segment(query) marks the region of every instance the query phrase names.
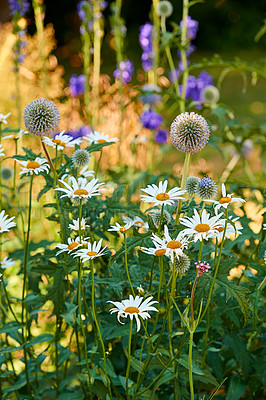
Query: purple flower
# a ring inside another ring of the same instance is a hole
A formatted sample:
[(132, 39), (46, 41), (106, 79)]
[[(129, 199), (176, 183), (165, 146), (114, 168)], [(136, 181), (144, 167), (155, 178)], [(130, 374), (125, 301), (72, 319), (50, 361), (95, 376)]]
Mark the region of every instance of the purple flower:
[(199, 261), (196, 263), (195, 264), (198, 271), (198, 275), (199, 277), (203, 275), (203, 273), (208, 272), (208, 270), (211, 268), (209, 264), (210, 263)]
[(141, 115), (140, 119), (144, 127), (150, 129), (158, 129), (160, 125), (163, 120), (163, 118), (161, 115), (150, 109), (147, 111), (143, 111), (145, 112)]
[(119, 67), (113, 73), (114, 77), (118, 79), (122, 78), (123, 83), (126, 84), (130, 82), (131, 81), (134, 70), (134, 68), (133, 64), (130, 60), (126, 59), (128, 60), (122, 61), (120, 62)]
[(24, 15), (28, 12), (30, 4), (29, 3), (27, 0), (8, 0), (10, 11), (11, 9), (11, 15), (15, 15), (17, 12), (22, 16), (26, 16)]
[(161, 90), (158, 86), (149, 84), (146, 84), (142, 86), (143, 95), (140, 96), (140, 100), (141, 100), (143, 104), (155, 105), (156, 104), (161, 100), (161, 95), (158, 94)]
[(72, 136), (73, 139), (77, 139), (77, 138), (85, 136), (90, 134), (91, 133), (91, 129), (89, 125), (81, 127), (79, 129), (72, 131), (70, 131), (66, 132), (67, 135)]
[(179, 78), (179, 71), (176, 67), (173, 74), (173, 71), (169, 71), (169, 78), (172, 83), (174, 82), (174, 76), (176, 80), (177, 79)]
[(159, 129), (156, 133), (154, 137), (155, 141), (160, 144), (165, 144), (167, 142), (168, 136), (168, 132), (164, 130)]
[[(198, 23), (195, 19), (194, 21), (189, 15), (187, 18), (187, 36), (189, 40), (194, 40), (196, 38), (198, 27)], [(181, 27), (183, 27), (183, 19), (180, 24)]]
[[(212, 84), (213, 79), (212, 76), (205, 71), (203, 71), (198, 75), (200, 76), (196, 77), (191, 75), (188, 76), (186, 88), (186, 97), (187, 99), (191, 99), (194, 101), (201, 102), (201, 93), (203, 88), (208, 85)], [(182, 85), (180, 85), (180, 93), (182, 93)], [(202, 106), (198, 105), (195, 107), (200, 108)]]
[(76, 96), (84, 94), (85, 88), (86, 79), (84, 75), (80, 75), (78, 76), (75, 74), (73, 74), (70, 78), (69, 82), (69, 86), (71, 94), (74, 97), (78, 97)]
[(152, 37), (153, 25), (149, 23), (146, 23), (140, 27), (139, 41), (143, 51), (143, 53), (141, 57), (143, 69), (147, 71), (151, 70), (153, 65), (153, 60), (154, 56), (152, 46)]

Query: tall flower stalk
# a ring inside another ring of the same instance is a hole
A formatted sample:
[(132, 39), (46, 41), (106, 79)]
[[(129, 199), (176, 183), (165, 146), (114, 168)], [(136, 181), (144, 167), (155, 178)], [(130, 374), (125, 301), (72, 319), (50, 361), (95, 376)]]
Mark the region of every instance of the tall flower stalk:
[(42, 91), (44, 96), (47, 97), (47, 70), (45, 50), (44, 25), (43, 27), (44, 13), (40, 0), (33, 0), (33, 3), (32, 1), (34, 12), (37, 31), (38, 42), (39, 46), (38, 46), (40, 54), (40, 58), (42, 62), (41, 75), (41, 83)]

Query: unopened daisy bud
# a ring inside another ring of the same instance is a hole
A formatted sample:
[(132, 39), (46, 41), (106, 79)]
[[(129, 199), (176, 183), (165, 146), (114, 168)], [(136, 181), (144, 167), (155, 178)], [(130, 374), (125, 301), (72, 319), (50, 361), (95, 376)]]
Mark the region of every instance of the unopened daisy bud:
[(53, 133), (57, 129), (60, 118), (59, 111), (57, 107), (54, 102), (47, 99), (41, 98), (42, 99), (37, 99), (29, 103), (25, 108), (23, 116), (25, 125), (28, 131), (34, 134), (42, 136)]
[(77, 149), (72, 156), (72, 161), (75, 167), (80, 168), (78, 167), (82, 167), (87, 166), (90, 160), (90, 154), (87, 150), (83, 149)]
[(211, 268), (209, 264), (210, 263), (199, 261), (195, 263), (196, 267), (198, 271), (198, 276), (202, 276), (204, 274), (202, 273), (209, 272), (207, 271)]
[(200, 180), (199, 178), (195, 176), (191, 176), (186, 179), (185, 185), (185, 189), (188, 194), (192, 196), (196, 194), (196, 192), (197, 186)]
[(200, 198), (205, 199), (212, 199), (217, 195), (218, 189), (216, 183), (210, 178), (206, 176), (199, 181), (197, 186), (196, 189), (196, 193)]
[[(155, 210), (151, 215), (152, 220), (155, 226), (158, 227), (159, 227), (161, 215), (161, 210)], [(167, 225), (169, 225), (171, 222), (171, 215), (168, 211), (164, 210), (163, 211), (162, 226)]]
[(142, 285), (138, 286), (140, 287), (137, 287), (138, 292), (140, 295), (144, 295), (145, 291), (142, 287)]
[(3, 180), (8, 180), (12, 178), (14, 174), (13, 175), (13, 170), (11, 168), (7, 167), (3, 167), (1, 170), (1, 176)]
[(172, 14), (173, 10), (173, 6), (172, 5), (169, 1), (165, 0), (159, 2), (156, 8), (156, 13), (158, 16), (167, 18), (168, 17)]
[(215, 86), (211, 85), (208, 85), (204, 87), (201, 92), (201, 99), (203, 103), (208, 104), (216, 104), (219, 100), (220, 96), (220, 92), (219, 91)]
[(190, 266), (190, 257), (183, 253), (182, 255), (179, 255), (174, 258), (173, 262), (171, 261), (170, 260), (170, 265), (171, 269), (175, 268), (176, 274), (180, 276), (184, 275), (188, 270)]
[(208, 142), (210, 134), (210, 129), (208, 124), (204, 117), (201, 116), (196, 113), (192, 112), (190, 113), (186, 112), (177, 116), (171, 125), (170, 132), (171, 138), (175, 147), (179, 150), (183, 152), (191, 153), (192, 154), (196, 153), (204, 148)]

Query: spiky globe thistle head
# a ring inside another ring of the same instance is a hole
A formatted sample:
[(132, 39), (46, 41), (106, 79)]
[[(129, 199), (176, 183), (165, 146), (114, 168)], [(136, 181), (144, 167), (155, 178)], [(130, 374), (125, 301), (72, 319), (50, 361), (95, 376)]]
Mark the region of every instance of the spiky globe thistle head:
[(156, 13), (158, 16), (167, 18), (168, 17), (172, 14), (173, 10), (173, 6), (172, 5), (169, 1), (165, 0), (159, 2), (156, 8)]
[(185, 185), (185, 189), (187, 193), (191, 196), (195, 195), (196, 193), (197, 186), (200, 180), (199, 178), (195, 176), (191, 176), (186, 179)]
[(12, 169), (8, 167), (3, 167), (1, 170), (1, 176), (3, 180), (8, 180), (12, 178), (14, 174)]
[(205, 199), (210, 199), (214, 198), (217, 194), (218, 190), (216, 183), (210, 178), (207, 175), (200, 180), (199, 181), (196, 188), (196, 193), (200, 198)]
[(172, 271), (174, 267), (175, 269), (177, 277), (178, 276), (183, 276), (188, 270), (190, 266), (190, 259), (187, 255), (183, 253), (184, 254), (179, 255), (175, 257), (174, 258), (173, 263), (171, 260), (170, 263), (170, 267)]
[(171, 125), (170, 130), (170, 134), (174, 145), (178, 150), (192, 154), (196, 153), (204, 148), (208, 142), (210, 134), (210, 129), (208, 124), (204, 117), (193, 112), (190, 113), (186, 112), (177, 116)]
[[(161, 215), (161, 210), (155, 210), (151, 215), (152, 220), (155, 226), (158, 227), (159, 227)], [(167, 225), (169, 225), (171, 222), (171, 215), (168, 211), (164, 210), (163, 209), (163, 213), (162, 226)]]
[(200, 95), (201, 99), (202, 102), (206, 104), (215, 104), (219, 101), (220, 97), (220, 93), (218, 89), (215, 86), (211, 85), (206, 85), (202, 90)]
[(90, 160), (90, 154), (87, 150), (83, 149), (77, 149), (72, 156), (72, 161), (75, 167), (80, 168), (78, 167), (82, 167), (87, 166)]
[(28, 104), (25, 109), (23, 116), (25, 125), (28, 131), (34, 134), (42, 136), (47, 135), (53, 133), (57, 129), (60, 118), (59, 110), (53, 101), (44, 98), (40, 98), (33, 101)]

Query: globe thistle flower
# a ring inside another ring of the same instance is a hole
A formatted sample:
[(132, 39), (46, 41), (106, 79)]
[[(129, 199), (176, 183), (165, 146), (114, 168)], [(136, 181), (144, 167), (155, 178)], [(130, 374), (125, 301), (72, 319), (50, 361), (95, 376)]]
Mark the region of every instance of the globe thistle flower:
[(29, 132), (34, 134), (43, 136), (44, 135), (53, 133), (57, 129), (60, 118), (59, 110), (58, 109), (54, 102), (47, 99), (41, 98), (42, 99), (37, 99), (29, 103), (25, 108), (23, 116), (25, 125)]
[(184, 253), (175, 257), (174, 258), (172, 262), (170, 259), (170, 268), (172, 271), (174, 267), (175, 269), (177, 277), (178, 276), (183, 276), (188, 270), (190, 266), (190, 258)]
[(150, 129), (158, 129), (160, 125), (163, 120), (163, 118), (162, 116), (151, 109), (148, 110), (143, 112), (143, 113), (140, 118), (140, 120), (145, 128)]
[(216, 104), (219, 100), (220, 96), (220, 92), (219, 91), (215, 86), (211, 85), (206, 85), (202, 90), (200, 94), (201, 100), (203, 103), (208, 104)]
[(13, 176), (14, 174), (12, 169), (8, 167), (3, 167), (1, 170), (1, 176), (3, 180), (10, 180)]
[(186, 112), (177, 116), (171, 125), (170, 130), (170, 134), (174, 145), (178, 150), (192, 154), (196, 153), (204, 148), (208, 142), (210, 134), (210, 129), (205, 118), (198, 114), (193, 112), (190, 113)]
[[(160, 223), (161, 214), (161, 210), (155, 210), (151, 215), (152, 220), (155, 226), (158, 228)], [(162, 222), (162, 226), (167, 225), (169, 225), (171, 222), (171, 215), (168, 211), (164, 209), (163, 212)]]
[(72, 161), (75, 167), (77, 167), (77, 168), (86, 166), (89, 163), (90, 159), (90, 154), (87, 150), (83, 149), (77, 149), (72, 156)]
[(166, 18), (170, 16), (171, 16), (172, 12), (173, 12), (173, 8), (172, 4), (168, 1), (166, 0), (162, 0), (164, 1), (160, 1), (157, 6), (155, 11), (158, 16)]
[(185, 189), (187, 193), (191, 196), (195, 195), (196, 193), (197, 186), (200, 181), (200, 179), (199, 178), (195, 176), (191, 176), (186, 179), (185, 185)]
[(218, 190), (216, 183), (210, 178), (206, 176), (199, 181), (196, 187), (196, 193), (200, 198), (205, 199), (210, 199), (214, 198), (217, 194)]
[(203, 273), (208, 272), (208, 270), (211, 268), (209, 264), (210, 263), (199, 261), (195, 263), (196, 267), (198, 271), (198, 275), (199, 277), (203, 275)]

